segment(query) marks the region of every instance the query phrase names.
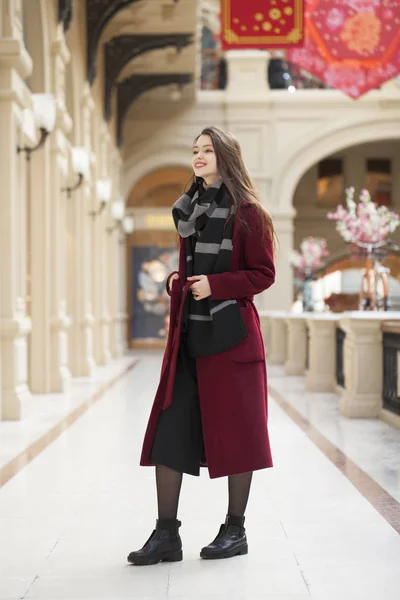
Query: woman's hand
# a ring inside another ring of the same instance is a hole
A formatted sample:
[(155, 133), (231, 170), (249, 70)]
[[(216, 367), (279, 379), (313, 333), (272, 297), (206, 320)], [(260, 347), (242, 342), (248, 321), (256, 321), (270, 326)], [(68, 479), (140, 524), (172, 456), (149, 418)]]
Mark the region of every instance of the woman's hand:
[(179, 275), (176, 273), (170, 277), (168, 284), (169, 293), (171, 293), (172, 287), (173, 280), (174, 281), (179, 279)]
[(193, 296), (196, 301), (204, 299), (211, 296), (211, 289), (209, 284), (208, 277), (204, 275), (194, 276), (186, 278), (190, 282), (195, 282), (191, 287), (191, 289)]

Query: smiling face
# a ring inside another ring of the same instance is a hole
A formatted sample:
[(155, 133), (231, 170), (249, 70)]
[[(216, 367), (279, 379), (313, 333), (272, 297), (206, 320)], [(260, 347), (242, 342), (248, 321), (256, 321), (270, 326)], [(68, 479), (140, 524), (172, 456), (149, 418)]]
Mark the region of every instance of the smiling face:
[(193, 149), (193, 153), (192, 164), (195, 175), (204, 179), (205, 183), (208, 185), (214, 184), (220, 177), (218, 173), (216, 154), (212, 142), (210, 135), (201, 135), (195, 142)]

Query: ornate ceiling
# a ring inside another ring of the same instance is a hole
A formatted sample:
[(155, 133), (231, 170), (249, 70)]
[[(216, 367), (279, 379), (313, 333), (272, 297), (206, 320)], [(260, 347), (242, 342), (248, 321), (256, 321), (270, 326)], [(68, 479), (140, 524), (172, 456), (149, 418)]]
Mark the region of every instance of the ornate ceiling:
[[(112, 107), (116, 105), (117, 115), (116, 123), (118, 142), (123, 140), (123, 125), (125, 117), (139, 97), (145, 93), (147, 102), (154, 103), (154, 110), (160, 110), (159, 100), (178, 96), (186, 99), (195, 97), (193, 83), (196, 59), (195, 48), (197, 0), (86, 0), (87, 56), (87, 79), (91, 85), (96, 80), (98, 64), (104, 68), (104, 116), (108, 121), (112, 114)], [(67, 31), (73, 16), (73, 0), (59, 0), (59, 20)], [(99, 52), (103, 53), (104, 61), (98, 61)]]

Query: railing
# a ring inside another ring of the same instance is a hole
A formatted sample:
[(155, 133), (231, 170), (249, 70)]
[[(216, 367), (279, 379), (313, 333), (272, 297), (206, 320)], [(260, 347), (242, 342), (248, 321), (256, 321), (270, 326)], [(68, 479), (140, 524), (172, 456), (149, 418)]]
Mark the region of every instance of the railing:
[(400, 415), (399, 379), (398, 364), (398, 355), (400, 351), (400, 324), (395, 325), (384, 324), (383, 329), (383, 390), (382, 394), (383, 398), (383, 408)]
[(336, 381), (339, 386), (345, 387), (344, 364), (344, 340), (346, 335), (344, 331), (338, 326), (336, 329)]

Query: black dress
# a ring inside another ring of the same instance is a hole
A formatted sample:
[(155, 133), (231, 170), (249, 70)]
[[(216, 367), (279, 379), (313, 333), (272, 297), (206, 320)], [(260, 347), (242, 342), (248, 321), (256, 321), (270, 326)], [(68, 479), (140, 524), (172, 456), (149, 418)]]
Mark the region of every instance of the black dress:
[[(200, 464), (205, 462), (201, 414), (198, 390), (196, 363), (196, 359), (190, 356), (186, 344), (188, 322), (186, 319), (182, 329), (181, 341), (177, 358), (175, 379), (171, 406), (161, 412), (157, 425), (151, 456), (151, 463), (167, 466), (179, 472), (199, 476), (200, 472)], [(196, 244), (194, 236), (191, 243)]]

